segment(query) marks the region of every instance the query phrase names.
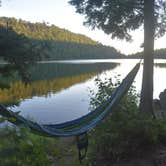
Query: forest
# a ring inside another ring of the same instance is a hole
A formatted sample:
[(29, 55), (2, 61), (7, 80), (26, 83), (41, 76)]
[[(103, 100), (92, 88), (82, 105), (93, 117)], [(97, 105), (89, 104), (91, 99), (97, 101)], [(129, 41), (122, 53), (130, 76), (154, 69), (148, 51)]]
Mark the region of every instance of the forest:
[[(162, 48), (160, 49), (156, 49), (154, 53), (154, 58), (157, 59), (165, 59), (166, 57), (166, 48)], [(143, 52), (138, 52), (134, 54), (131, 54), (127, 57), (130, 58), (142, 58), (143, 56)]]
[(95, 58), (99, 59), (110, 58), (119, 58), (124, 56), (113, 47), (105, 46), (85, 36), (80, 34), (76, 34), (64, 29), (62, 29), (54, 25), (50, 25), (44, 22), (42, 23), (31, 23), (27, 21), (19, 20), (14, 18), (0, 17), (0, 35), (1, 39), (0, 44), (1, 50), (6, 50), (1, 54), (0, 59), (4, 59), (7, 61), (10, 59), (17, 59), (18, 56), (21, 56), (23, 61), (38, 60), (52, 60), (75, 59), (91, 59)]

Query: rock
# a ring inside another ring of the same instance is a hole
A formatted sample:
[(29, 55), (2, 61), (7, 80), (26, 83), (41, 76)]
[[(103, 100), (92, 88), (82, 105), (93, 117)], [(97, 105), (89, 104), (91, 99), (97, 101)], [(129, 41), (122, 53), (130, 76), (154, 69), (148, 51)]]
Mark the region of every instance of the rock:
[(159, 99), (154, 99), (153, 102), (153, 107), (155, 111), (157, 110), (161, 110), (161, 106), (160, 101)]
[[(156, 154), (157, 156), (155, 158), (154, 162), (155, 166), (166, 166), (166, 150), (164, 149), (165, 150), (160, 150), (158, 154)], [(162, 149), (162, 148), (161, 147), (161, 149)]]
[(158, 118), (163, 116), (163, 112), (161, 108), (160, 100), (158, 99), (154, 99), (153, 102), (153, 108), (155, 117), (159, 117)]
[(162, 92), (161, 92), (159, 96), (160, 100), (161, 109), (165, 112), (166, 112), (166, 89)]

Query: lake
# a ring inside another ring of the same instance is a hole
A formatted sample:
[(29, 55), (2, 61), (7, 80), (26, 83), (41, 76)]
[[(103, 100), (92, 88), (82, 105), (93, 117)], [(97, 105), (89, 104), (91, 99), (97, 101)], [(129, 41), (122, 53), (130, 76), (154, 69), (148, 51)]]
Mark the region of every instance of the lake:
[[(94, 79), (99, 78), (103, 80), (111, 78), (115, 81), (115, 76), (118, 76), (121, 81), (134, 66), (140, 60), (123, 60), (125, 59), (117, 60), (108, 60), (102, 59), (100, 60), (83, 60), (49, 61), (43, 61), (32, 67), (28, 70), (29, 76), (30, 74), (31, 83), (26, 84), (19, 80), (19, 77), (16, 76), (14, 80), (10, 80), (10, 89), (0, 89), (0, 101), (3, 103), (7, 103), (10, 105), (10, 109), (14, 111), (21, 111), (20, 114), (33, 120), (42, 123), (58, 123), (74, 119), (86, 114), (91, 110), (90, 105), (91, 95), (90, 90), (93, 90), (95, 94), (97, 91), (97, 86)], [(166, 60), (155, 60), (154, 75), (154, 98), (158, 98), (160, 92), (166, 88)], [(137, 93), (140, 93), (142, 77), (142, 65), (135, 79), (135, 82), (132, 84), (136, 86)]]

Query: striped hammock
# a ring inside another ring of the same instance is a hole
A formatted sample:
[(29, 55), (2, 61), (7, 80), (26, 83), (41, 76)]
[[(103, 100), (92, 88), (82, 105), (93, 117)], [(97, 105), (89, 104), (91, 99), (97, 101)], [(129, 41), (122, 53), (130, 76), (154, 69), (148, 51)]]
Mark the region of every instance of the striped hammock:
[[(130, 87), (140, 67), (140, 63), (139, 63), (135, 65), (135, 66), (122, 81), (119, 87), (117, 87), (113, 93), (108, 99), (101, 103), (101, 105), (94, 110), (82, 117), (77, 119), (58, 124), (40, 124), (27, 119), (17, 113), (13, 112), (2, 105), (0, 105), (0, 115), (1, 115), (5, 117), (12, 123), (16, 125), (24, 124), (28, 126), (31, 130), (37, 134), (50, 137), (61, 137), (78, 136), (78, 140), (80, 140), (80, 137), (87, 135), (86, 133), (100, 123), (111, 111), (119, 102), (120, 100), (126, 93)], [(80, 141), (78, 141), (77, 145), (81, 147), (81, 145)], [(80, 149), (78, 150), (83, 149), (83, 148), (78, 148)], [(87, 145), (87, 140), (86, 143)], [(85, 150), (85, 145), (84, 147)]]

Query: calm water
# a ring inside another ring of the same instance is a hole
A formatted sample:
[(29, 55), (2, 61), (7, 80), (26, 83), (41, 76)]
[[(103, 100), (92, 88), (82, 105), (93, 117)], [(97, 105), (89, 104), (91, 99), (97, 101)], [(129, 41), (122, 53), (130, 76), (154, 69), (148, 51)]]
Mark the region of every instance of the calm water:
[[(63, 121), (74, 119), (83, 115), (90, 111), (90, 90), (97, 92), (97, 87), (95, 83), (95, 78), (99, 77), (103, 80), (110, 77), (114, 79), (114, 77), (120, 74), (120, 79), (124, 78), (125, 76), (139, 60), (75, 60), (71, 61), (58, 61), (40, 62), (35, 66), (28, 70), (30, 74), (32, 82), (27, 85), (24, 84), (17, 78), (14, 80), (9, 90), (1, 90), (0, 101), (6, 103), (10, 103), (13, 107), (9, 107), (14, 111), (21, 111), (21, 114), (26, 117), (29, 117), (34, 120), (43, 123), (54, 123), (65, 122)], [(156, 64), (154, 70), (154, 98), (158, 98), (159, 93), (166, 88), (166, 60), (156, 60)], [(142, 65), (140, 70), (136, 77), (134, 84), (139, 94), (141, 88), (142, 72)]]

